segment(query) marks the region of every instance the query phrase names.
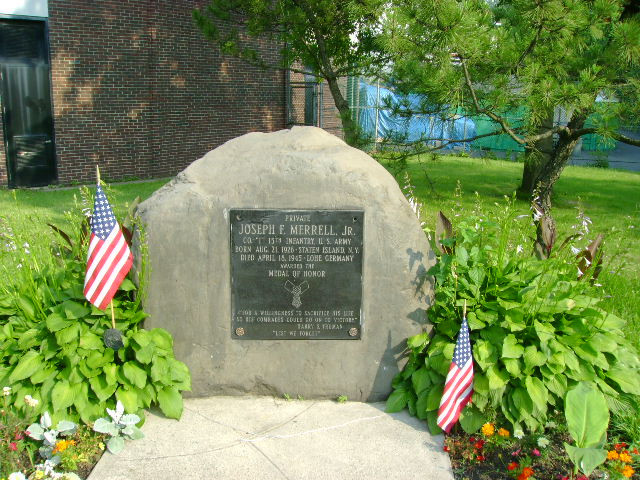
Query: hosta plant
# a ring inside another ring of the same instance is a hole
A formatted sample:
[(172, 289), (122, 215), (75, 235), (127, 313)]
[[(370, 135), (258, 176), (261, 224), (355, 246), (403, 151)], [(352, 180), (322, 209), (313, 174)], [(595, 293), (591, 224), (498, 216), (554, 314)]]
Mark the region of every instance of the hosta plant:
[(587, 238), (571, 237), (562, 247), (548, 252), (548, 258), (538, 258), (527, 244), (527, 238), (535, 238), (528, 218), (518, 218), (510, 204), (493, 217), (469, 216), (459, 223), (456, 230), (446, 222), (440, 220), (433, 239), (438, 263), (429, 271), (435, 282), (435, 301), (428, 314), (433, 326), (432, 335), (424, 333), (408, 339), (408, 363), (393, 381), (393, 392), (387, 402), (388, 411), (397, 411), (407, 407), (411, 413), (427, 421), (432, 431), (439, 431), (436, 420), (445, 378), (449, 369), (460, 324), (463, 302), (468, 304), (468, 321), (475, 366), (473, 402), (464, 410), (459, 423), (471, 433), (497, 413), (503, 414), (517, 432), (525, 427), (531, 431), (541, 430), (551, 412), (562, 409), (566, 393), (581, 381), (593, 382), (612, 406), (622, 393), (640, 395), (640, 364), (637, 353), (624, 334), (625, 321), (600, 308), (601, 290), (592, 280), (596, 270), (581, 263), (585, 256), (574, 251), (588, 248), (579, 243)]
[(110, 436), (107, 442), (107, 448), (111, 453), (116, 454), (120, 452), (124, 447), (124, 439), (133, 440), (144, 438), (142, 431), (136, 425), (141, 421), (140, 417), (134, 414), (125, 414), (125, 410), (122, 403), (118, 401), (115, 410), (107, 409), (110, 418), (100, 418), (95, 421), (93, 429), (97, 432), (106, 434)]
[[(123, 347), (116, 351), (105, 346), (103, 339), (104, 332), (111, 327), (111, 311), (101, 311), (88, 303), (83, 293), (86, 249), (86, 221), (77, 221), (74, 234), (68, 234), (57, 228), (62, 245), (56, 245), (50, 258), (25, 260), (13, 284), (0, 286), (0, 385), (11, 387), (9, 400), (17, 411), (30, 421), (37, 415), (49, 410), (53, 423), (65, 419), (90, 423), (102, 415), (106, 408), (114, 408), (119, 400), (131, 412), (143, 417), (143, 409), (156, 403), (167, 417), (179, 418), (182, 412), (181, 391), (190, 390), (190, 375), (186, 365), (174, 358), (172, 336), (161, 328), (146, 330), (141, 326), (146, 315), (141, 306), (141, 292), (129, 278), (124, 280), (112, 302), (117, 330), (123, 331)], [(28, 409), (23, 400), (27, 393), (39, 402), (36, 409)]]

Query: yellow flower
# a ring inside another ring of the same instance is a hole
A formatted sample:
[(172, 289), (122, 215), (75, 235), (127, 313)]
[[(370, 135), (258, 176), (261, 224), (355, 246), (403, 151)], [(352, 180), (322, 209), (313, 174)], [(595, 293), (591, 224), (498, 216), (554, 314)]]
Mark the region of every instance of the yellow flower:
[(612, 460), (618, 460), (619, 458), (619, 453), (614, 450), (612, 450), (607, 453), (607, 459)]
[(35, 479), (38, 480), (42, 480), (45, 476), (45, 475), (44, 471), (40, 470), (39, 470), (35, 472)]
[(104, 450), (105, 448), (105, 444), (102, 442), (101, 441), (98, 445), (98, 447), (101, 449), (99, 450)]
[(633, 468), (631, 466), (627, 465), (626, 465), (622, 471), (622, 475), (628, 478), (630, 478), (635, 472)]
[(492, 436), (495, 432), (495, 428), (493, 424), (491, 423), (486, 423), (481, 427), (482, 434), (488, 437)]
[(503, 428), (500, 428), (498, 431), (498, 435), (504, 437), (509, 437), (510, 435), (509, 431)]
[(619, 456), (619, 460), (626, 463), (632, 463), (632, 457), (627, 453), (620, 453)]

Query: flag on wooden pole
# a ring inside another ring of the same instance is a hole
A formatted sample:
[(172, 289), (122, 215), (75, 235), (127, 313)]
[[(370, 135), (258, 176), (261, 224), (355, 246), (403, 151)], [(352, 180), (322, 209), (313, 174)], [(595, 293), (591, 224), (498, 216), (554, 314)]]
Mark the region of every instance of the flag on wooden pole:
[(100, 309), (105, 309), (115, 294), (120, 285), (132, 266), (133, 257), (106, 197), (98, 181), (95, 199), (93, 215), (91, 221), (91, 233), (84, 287), (84, 294), (89, 301)]
[(462, 324), (458, 336), (450, 369), (446, 378), (443, 394), (438, 412), (437, 422), (438, 426), (448, 433), (459, 418), (461, 411), (471, 400), (473, 392), (473, 360), (469, 336), (469, 331), (466, 316), (466, 302), (465, 304)]

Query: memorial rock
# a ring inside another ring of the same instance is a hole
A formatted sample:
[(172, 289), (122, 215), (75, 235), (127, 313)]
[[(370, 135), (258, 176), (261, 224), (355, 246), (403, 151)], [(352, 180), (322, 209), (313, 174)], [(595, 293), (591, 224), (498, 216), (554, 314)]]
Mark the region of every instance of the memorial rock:
[(432, 283), (425, 273), (435, 260), (419, 222), (392, 176), (371, 157), (316, 127), (296, 127), (273, 133), (251, 133), (229, 141), (197, 160), (139, 207), (139, 213), (145, 225), (150, 267), (145, 304), (147, 328), (162, 327), (172, 332), (176, 357), (185, 362), (191, 370), (194, 395), (254, 393), (324, 398), (346, 395), (350, 400), (373, 401), (387, 398), (393, 376), (402, 368), (406, 339), (428, 328), (426, 312), (431, 301)]

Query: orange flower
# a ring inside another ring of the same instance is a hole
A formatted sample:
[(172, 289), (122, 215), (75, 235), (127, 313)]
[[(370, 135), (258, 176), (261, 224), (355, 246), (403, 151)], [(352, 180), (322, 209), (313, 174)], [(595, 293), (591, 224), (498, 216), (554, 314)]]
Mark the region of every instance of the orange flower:
[(508, 470), (511, 471), (516, 470), (514, 469), (518, 468), (518, 463), (516, 462), (511, 462), (507, 467)]
[(488, 437), (492, 436), (495, 432), (495, 428), (493, 423), (486, 423), (482, 426), (481, 430), (483, 434)]
[(626, 463), (632, 463), (632, 458), (628, 453), (624, 453), (624, 452), (619, 454), (619, 460)]
[(622, 471), (622, 475), (628, 478), (630, 478), (635, 472), (633, 468), (631, 466), (627, 465), (626, 465)]
[(524, 475), (526, 475), (525, 479), (533, 475), (534, 473), (533, 469), (529, 467), (524, 467), (522, 473)]
[(55, 447), (52, 452), (53, 454), (60, 453), (64, 451), (71, 446), (75, 446), (76, 444), (77, 443), (73, 440), (61, 440), (57, 442)]
[(503, 428), (500, 428), (498, 431), (498, 435), (504, 437), (509, 437), (510, 435), (509, 431)]
[(619, 453), (614, 450), (610, 450), (612, 451), (608, 451), (607, 455), (607, 459), (612, 460), (618, 460), (619, 458)]
[(633, 452), (635, 455), (639, 455), (640, 453), (637, 448), (634, 448)]

